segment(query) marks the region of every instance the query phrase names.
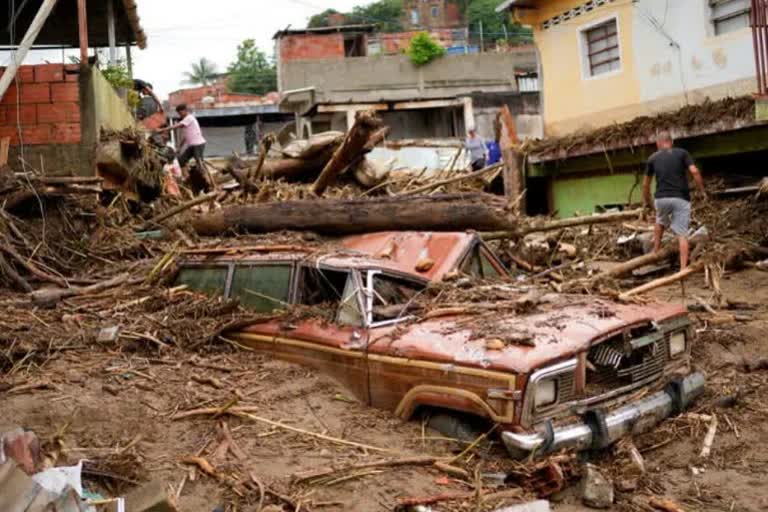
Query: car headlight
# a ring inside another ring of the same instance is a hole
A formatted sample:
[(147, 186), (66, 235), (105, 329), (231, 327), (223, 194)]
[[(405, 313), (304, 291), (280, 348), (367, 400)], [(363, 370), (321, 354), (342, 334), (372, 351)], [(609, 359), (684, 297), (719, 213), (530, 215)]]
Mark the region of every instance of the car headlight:
[(686, 336), (685, 332), (679, 332), (671, 335), (669, 339), (669, 349), (671, 357), (675, 357), (685, 352), (686, 348)]
[(535, 407), (538, 408), (546, 407), (555, 403), (557, 398), (557, 381), (554, 379), (547, 379), (539, 381), (536, 385), (535, 394)]

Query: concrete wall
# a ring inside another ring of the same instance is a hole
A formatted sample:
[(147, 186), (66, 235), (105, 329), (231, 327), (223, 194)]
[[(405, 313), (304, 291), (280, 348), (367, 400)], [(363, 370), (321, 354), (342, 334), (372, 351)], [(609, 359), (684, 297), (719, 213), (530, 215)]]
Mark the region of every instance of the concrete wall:
[[(537, 9), (520, 11), (521, 19), (534, 27), (535, 40), (541, 56), (545, 129), (548, 135), (559, 135), (619, 122), (700, 101), (707, 97), (714, 99), (753, 92), (755, 72), (751, 30), (747, 29), (715, 36), (707, 1), (640, 0), (633, 2), (613, 1), (545, 28), (543, 24), (575, 7), (585, 4), (585, 0), (552, 0), (538, 3)], [(582, 32), (586, 27), (614, 17), (617, 21), (622, 65), (619, 70), (594, 77), (585, 76), (582, 37)]]
[(420, 99), (449, 98), (479, 92), (508, 92), (516, 90), (515, 71), (537, 69), (535, 52), (528, 50), (505, 54), (478, 54), (445, 56), (422, 67), (415, 67), (406, 56), (379, 56), (320, 60), (280, 61), (281, 92), (313, 86), (316, 88), (315, 101), (319, 103), (402, 101), (416, 98)]
[(93, 108), (94, 118), (93, 128), (97, 130), (102, 130), (120, 131), (126, 128), (135, 126), (135, 119), (125, 100), (118, 95), (112, 86), (104, 77), (99, 70), (95, 68), (91, 68), (90, 85), (92, 89), (93, 99), (93, 103), (86, 107)]
[(491, 139), (495, 137), (495, 130), (494, 125), (501, 106), (507, 105), (513, 115), (519, 139), (543, 138), (543, 120), (541, 114), (540, 96), (538, 92), (527, 92), (526, 93), (492, 94), (472, 95), (475, 125), (480, 136), (485, 139)]

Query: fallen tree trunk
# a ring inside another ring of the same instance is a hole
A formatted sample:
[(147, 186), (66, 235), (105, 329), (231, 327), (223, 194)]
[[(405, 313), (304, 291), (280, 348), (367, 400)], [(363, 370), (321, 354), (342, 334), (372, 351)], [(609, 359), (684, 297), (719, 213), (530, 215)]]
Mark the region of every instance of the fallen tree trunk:
[(277, 203), (267, 203), (229, 207), (219, 211), (200, 216), (191, 223), (200, 235), (217, 235), (229, 230), (260, 233), (287, 230), (310, 231), (321, 233), (339, 235), (393, 230), (462, 231), (469, 229), (483, 230), (514, 229), (516, 220), (504, 211), (502, 199), (483, 194), (462, 194), (425, 197), (399, 197), (374, 199), (290, 201)]
[(642, 212), (642, 208), (633, 210), (595, 215), (570, 218), (552, 221), (538, 222), (533, 222), (527, 225), (521, 227), (520, 231), (512, 232), (495, 232), (485, 233), (481, 236), (487, 241), (505, 238), (515, 238), (526, 235), (531, 233), (553, 231), (570, 227), (603, 224), (636, 219)]
[[(260, 176), (276, 180), (282, 178), (288, 181), (296, 181), (307, 180), (312, 177), (323, 168), (332, 156), (334, 150), (329, 150), (311, 159), (288, 158), (270, 159), (265, 160), (261, 169)], [(249, 168), (243, 169), (231, 169), (227, 172), (234, 176), (236, 180), (241, 184), (245, 183), (249, 172)]]
[(498, 163), (470, 173), (464, 174), (443, 180), (435, 181), (411, 190), (407, 190), (399, 195), (404, 196), (410, 196), (427, 193), (441, 186), (458, 182), (465, 180), (477, 178), (490, 172), (495, 171), (501, 168), (504, 164)]
[(50, 306), (65, 298), (99, 292), (124, 284), (128, 281), (129, 274), (120, 274), (110, 279), (84, 287), (56, 288), (44, 288), (31, 292), (30, 297), (33, 303), (37, 305)]
[(342, 171), (357, 160), (361, 155), (370, 150), (365, 147), (375, 131), (381, 127), (382, 121), (372, 112), (358, 112), (354, 123), (341, 145), (335, 152), (330, 160), (325, 166), (315, 181), (312, 187), (313, 193), (320, 196)]
[(634, 296), (653, 290), (675, 282), (680, 281), (693, 274), (702, 270), (705, 266), (703, 262), (697, 262), (697, 263), (686, 268), (674, 274), (656, 279), (618, 295), (620, 300), (627, 300)]
[(191, 200), (176, 206), (150, 219), (142, 226), (141, 230), (147, 230), (157, 225), (161, 222), (170, 218), (186, 210), (198, 205), (209, 202), (215, 201), (221, 193), (217, 191), (198, 196)]

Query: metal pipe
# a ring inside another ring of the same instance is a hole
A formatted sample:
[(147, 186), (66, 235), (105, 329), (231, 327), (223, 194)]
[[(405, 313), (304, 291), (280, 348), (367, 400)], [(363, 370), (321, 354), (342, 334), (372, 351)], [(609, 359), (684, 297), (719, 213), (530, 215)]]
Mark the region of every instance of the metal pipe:
[(107, 25), (109, 49), (110, 65), (115, 67), (117, 64), (116, 32), (114, 5), (114, 0), (107, 0)]
[(762, 94), (763, 88), (762, 77), (763, 77), (758, 40), (758, 12), (760, 0), (751, 0), (751, 7), (750, 20), (752, 31), (756, 75), (758, 94)]
[(88, 66), (88, 26), (87, 21), (86, 0), (77, 0), (78, 12), (79, 39), (80, 51), (80, 62), (81, 66)]

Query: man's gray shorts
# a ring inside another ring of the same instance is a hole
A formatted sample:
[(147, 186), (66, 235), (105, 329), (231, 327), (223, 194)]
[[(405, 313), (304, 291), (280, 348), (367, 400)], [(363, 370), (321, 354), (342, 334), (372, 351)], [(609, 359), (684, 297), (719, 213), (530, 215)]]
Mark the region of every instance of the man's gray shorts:
[(689, 229), (691, 210), (691, 205), (689, 201), (681, 198), (659, 198), (655, 200), (656, 214), (656, 223), (668, 229), (670, 228), (675, 235), (680, 236), (687, 236)]

